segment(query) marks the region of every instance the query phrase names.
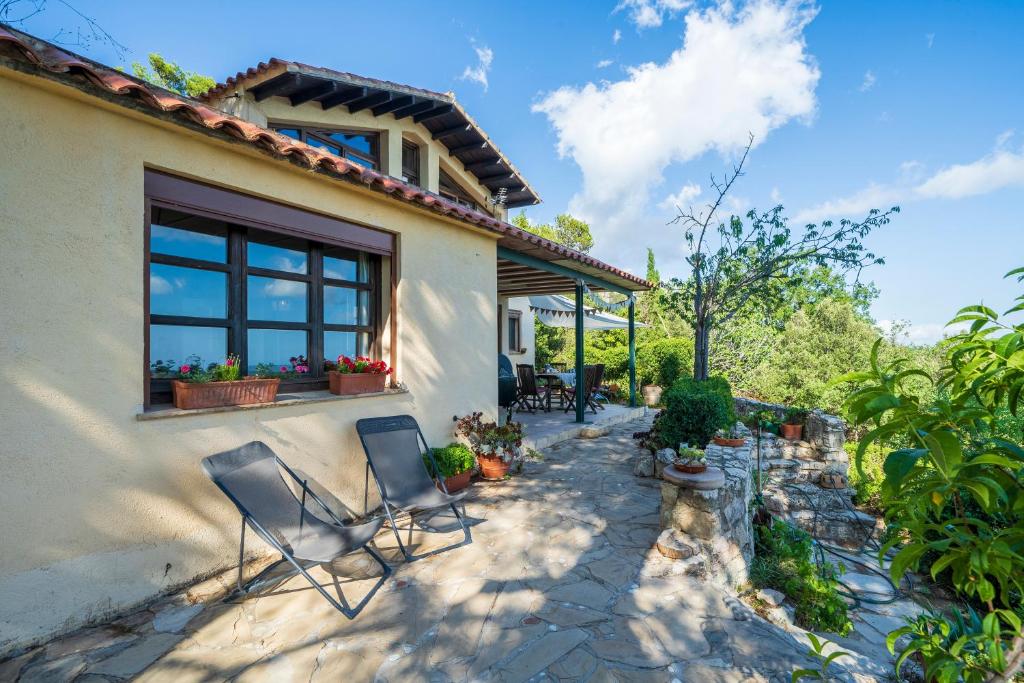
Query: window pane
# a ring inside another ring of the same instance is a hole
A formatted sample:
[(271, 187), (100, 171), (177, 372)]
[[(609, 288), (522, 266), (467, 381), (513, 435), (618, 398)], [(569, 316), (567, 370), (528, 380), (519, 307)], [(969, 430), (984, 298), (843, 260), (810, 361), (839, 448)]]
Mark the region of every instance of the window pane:
[(259, 320), (295, 322), (305, 322), (307, 318), (307, 291), (308, 287), (307, 283), (249, 275), (247, 296), (248, 320)]
[(369, 281), (369, 259), (365, 253), (339, 248), (325, 247), (323, 262), (324, 277), (328, 278), (359, 282), (364, 283)]
[(153, 263), (150, 268), (150, 309), (152, 314), (215, 318), (227, 318), (227, 273)]
[(289, 137), (299, 140), (301, 139), (301, 135), (299, 130), (294, 128), (276, 128), (275, 130), (280, 133)]
[(357, 290), (348, 288), (325, 286), (324, 299), (324, 322), (328, 324), (351, 325), (370, 325), (369, 304), (369, 292), (365, 290)]
[(369, 333), (327, 331), (324, 335), (324, 354), (327, 361), (335, 362), (340, 355), (351, 357), (369, 355)]
[(222, 362), (227, 356), (227, 328), (157, 325), (151, 325), (150, 330), (150, 364), (160, 361), (176, 367), (182, 364), (192, 355), (199, 355), (204, 365), (213, 362)]
[(267, 244), (255, 242), (250, 239), (247, 246), (247, 256), (248, 266), (282, 271), (292, 273), (306, 274), (308, 270), (308, 254), (304, 249), (291, 247), (301, 247), (299, 240), (283, 238), (276, 244)]
[(345, 145), (370, 156), (375, 156), (375, 136), (370, 135), (352, 134), (348, 134), (341, 132), (330, 133), (330, 138)]
[(209, 234), (170, 227), (154, 222), (151, 226), (151, 252), (224, 263), (227, 261), (227, 247), (226, 230), (221, 234)]
[(324, 149), (336, 155), (341, 156), (341, 151), (338, 146), (329, 144), (311, 136), (308, 136), (306, 142), (310, 145)]
[(376, 164), (372, 161), (359, 157), (353, 154), (345, 153), (345, 158), (368, 169), (376, 170)]
[(271, 363), (277, 370), (281, 365), (291, 369), (290, 358), (301, 355), (308, 357), (307, 332), (300, 330), (283, 330), (257, 329), (249, 328), (248, 333), (248, 351), (247, 360), (249, 373), (254, 372), (257, 365), (261, 363)]

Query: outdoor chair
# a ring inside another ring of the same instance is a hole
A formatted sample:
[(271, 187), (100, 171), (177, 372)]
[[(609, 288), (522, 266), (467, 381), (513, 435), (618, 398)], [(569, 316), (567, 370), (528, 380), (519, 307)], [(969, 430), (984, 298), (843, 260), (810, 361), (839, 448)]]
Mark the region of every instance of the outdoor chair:
[(589, 407), (596, 415), (597, 409), (597, 405), (593, 399), (594, 394), (598, 384), (599, 376), (603, 376), (604, 365), (588, 365), (584, 367), (582, 389), (579, 380), (575, 386), (563, 388), (563, 392), (568, 399), (564, 411), (568, 412), (575, 409), (576, 403), (582, 393), (584, 408)]
[[(440, 471), (415, 419), (407, 414), (388, 417), (359, 419), (356, 426), (367, 460), (367, 466), (372, 473), (382, 500), (382, 506), (404, 557), (411, 562), (472, 543), (471, 532), (455, 505), (466, 496), (466, 491), (453, 495), (448, 493), (443, 477), (438, 476), (436, 483), (425, 466), (423, 455), (427, 454), (433, 472)], [(450, 506), (465, 536), (462, 541), (415, 556), (402, 541), (395, 517), (403, 513), (409, 515), (409, 540), (410, 544), (416, 515)]]
[[(539, 409), (545, 409), (545, 403), (548, 399), (548, 388), (538, 385), (534, 367), (529, 364), (517, 364), (518, 390), (516, 405), (532, 413)], [(548, 401), (547, 406), (551, 406)]]
[[(207, 475), (234, 504), (242, 516), (237, 589), (233, 597), (254, 594), (266, 585), (277, 584), (299, 572), (335, 608), (351, 620), (358, 614), (391, 574), (392, 570), (382, 557), (368, 545), (383, 525), (383, 518), (357, 524), (347, 524), (290, 468), (265, 443), (253, 441), (238, 448), (203, 458), (202, 465)], [(331, 572), (338, 599), (329, 594), (309, 573), (309, 568), (330, 563), (361, 548), (381, 566), (383, 574), (366, 596), (353, 609), (345, 599), (336, 576)], [(242, 579), (247, 526), (283, 556), (244, 585)], [(295, 570), (275, 577), (275, 570), (287, 561)], [(316, 503), (325, 513), (323, 518), (307, 507), (307, 498)], [(301, 492), (301, 501), (284, 478), (282, 472), (287, 473)]]

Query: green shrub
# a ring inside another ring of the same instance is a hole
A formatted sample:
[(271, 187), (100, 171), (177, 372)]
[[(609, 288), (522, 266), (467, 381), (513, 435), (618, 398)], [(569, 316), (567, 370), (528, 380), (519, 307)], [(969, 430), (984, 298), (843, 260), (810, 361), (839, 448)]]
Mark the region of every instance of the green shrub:
[[(452, 443), (445, 447), (432, 449), (434, 458), (440, 471), (440, 476), (447, 478), (472, 469), (475, 464), (473, 453), (467, 446), (457, 443)], [(424, 462), (428, 471), (433, 475), (432, 469), (429, 457), (424, 453)]]
[(675, 449), (682, 442), (700, 447), (709, 442), (717, 430), (729, 427), (735, 420), (731, 390), (727, 381), (720, 377), (713, 377), (701, 382), (685, 377), (676, 381), (664, 396), (665, 412), (658, 425), (664, 441)]
[(784, 593), (796, 606), (796, 622), (805, 629), (829, 631), (845, 636), (853, 628), (847, 613), (847, 603), (837, 591), (837, 570), (834, 565), (827, 563), (819, 567), (812, 560), (812, 539), (808, 533), (776, 519), (772, 526), (755, 526), (755, 556), (751, 566), (751, 582), (755, 587), (776, 589)]
[(657, 385), (667, 389), (672, 386), (678, 379), (692, 375), (693, 359), (693, 340), (678, 338), (664, 338), (640, 345), (637, 349), (637, 377), (639, 386)]

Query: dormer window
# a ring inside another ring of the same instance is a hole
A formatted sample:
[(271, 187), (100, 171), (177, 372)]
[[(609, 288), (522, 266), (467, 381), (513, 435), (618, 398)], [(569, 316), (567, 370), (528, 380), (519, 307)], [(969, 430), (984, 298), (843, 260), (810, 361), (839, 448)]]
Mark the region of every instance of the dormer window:
[(478, 210), (481, 209), (477, 203), (467, 191), (462, 188), (450, 175), (443, 170), (439, 170), (439, 194), (444, 197), (459, 204)]
[(324, 149), (332, 153), (374, 170), (379, 169), (379, 143), (377, 134), (363, 131), (301, 127), (282, 124), (271, 124), (270, 127), (278, 132), (316, 147)]
[(420, 148), (415, 144), (408, 141), (403, 141), (402, 156), (402, 177), (405, 182), (421, 187), (420, 176)]

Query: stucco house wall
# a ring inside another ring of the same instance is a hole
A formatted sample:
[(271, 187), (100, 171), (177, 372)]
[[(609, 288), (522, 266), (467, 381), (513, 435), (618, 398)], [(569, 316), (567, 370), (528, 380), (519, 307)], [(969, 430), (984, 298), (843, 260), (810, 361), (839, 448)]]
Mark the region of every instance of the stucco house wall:
[[(364, 459), (353, 428), (356, 418), (411, 412), (434, 444), (449, 439), (452, 416), (478, 409), (496, 411), (496, 239), (454, 221), (266, 157), (242, 145), (220, 141), (81, 93), (71, 87), (0, 68), (0, 370), (0, 517), (5, 551), (0, 556), (0, 654), (130, 607), (192, 580), (236, 564), (239, 518), (230, 504), (200, 470), (201, 457), (256, 439), (265, 441), (293, 466), (306, 471), (359, 514), (363, 509)], [(144, 377), (143, 224), (143, 169), (152, 168), (392, 231), (400, 236), (400, 274), (397, 324), (399, 377), (409, 392), (369, 398), (140, 421)]]

